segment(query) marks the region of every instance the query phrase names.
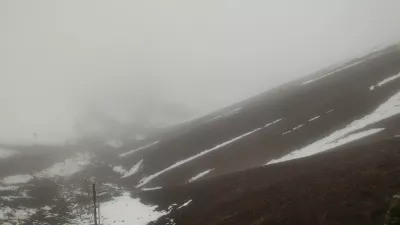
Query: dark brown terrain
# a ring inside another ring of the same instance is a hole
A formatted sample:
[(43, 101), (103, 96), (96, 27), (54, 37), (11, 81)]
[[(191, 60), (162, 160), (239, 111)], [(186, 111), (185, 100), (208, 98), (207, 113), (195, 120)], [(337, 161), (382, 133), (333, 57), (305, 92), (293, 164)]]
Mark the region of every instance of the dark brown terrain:
[(308, 158), (288, 162), (244, 171), (198, 182), (199, 183), (172, 188), (159, 191), (147, 192), (142, 198), (150, 202), (161, 202), (160, 207), (166, 207), (175, 202), (184, 202), (188, 199), (193, 199), (192, 203), (186, 207), (175, 211), (164, 217), (154, 224), (168, 224), (169, 219), (173, 218), (177, 224), (200, 224), (204, 225), (227, 224), (326, 224), (383, 224), (383, 216), (387, 209), (392, 195), (400, 190), (400, 139), (389, 139), (373, 144), (338, 150)]

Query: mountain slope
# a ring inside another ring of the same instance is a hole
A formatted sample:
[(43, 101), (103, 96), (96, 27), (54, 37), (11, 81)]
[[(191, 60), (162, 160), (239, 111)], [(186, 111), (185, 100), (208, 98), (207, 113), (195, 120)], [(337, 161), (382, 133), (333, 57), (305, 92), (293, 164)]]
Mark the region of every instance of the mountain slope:
[(156, 224), (380, 224), (389, 197), (400, 188), (399, 175), (400, 95), (400, 48), (395, 45), (283, 85), (252, 98), (206, 116), (123, 146), (101, 145), (90, 143), (60, 147), (30, 146), (2, 146), (3, 156), (0, 161), (0, 221), (15, 223), (19, 220), (31, 224), (91, 224), (91, 211), (90, 183), (97, 183), (103, 224), (146, 224), (152, 221)]
[[(195, 175), (210, 169), (214, 169), (206, 175), (210, 177), (259, 166), (311, 144), (339, 130), (343, 129), (354, 121), (364, 118), (366, 127), (359, 127), (363, 123), (355, 124), (354, 128), (347, 131), (346, 135), (375, 128), (385, 128), (368, 138), (368, 140), (377, 139), (396, 134), (396, 128), (391, 126), (382, 126), (386, 120), (397, 114), (399, 80), (394, 80), (378, 88), (371, 91), (370, 87), (377, 84), (383, 80), (396, 75), (400, 73), (400, 53), (396, 50), (384, 54), (378, 53), (369, 59), (346, 69), (340, 71), (335, 74), (305, 85), (298, 81), (287, 84), (277, 89), (239, 104), (214, 116), (203, 118), (183, 133), (165, 140), (160, 140), (156, 145), (126, 157), (121, 161), (132, 162), (144, 159), (143, 175), (155, 177), (146, 181), (146, 185), (158, 186), (183, 184)], [(375, 121), (363, 117), (379, 117), (385, 109), (395, 113), (383, 115)], [(132, 182), (137, 182), (140, 177), (132, 178)]]

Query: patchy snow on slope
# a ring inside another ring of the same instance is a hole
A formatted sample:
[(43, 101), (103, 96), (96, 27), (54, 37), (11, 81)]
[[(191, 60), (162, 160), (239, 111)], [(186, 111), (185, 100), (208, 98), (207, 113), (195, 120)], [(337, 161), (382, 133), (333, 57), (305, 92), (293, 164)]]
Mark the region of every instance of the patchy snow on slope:
[(143, 188), (140, 190), (145, 191), (150, 191), (162, 189), (162, 187), (154, 187), (152, 188)]
[(141, 203), (139, 199), (135, 199), (131, 198), (129, 193), (124, 193), (123, 195), (112, 200), (112, 201), (101, 204), (101, 214), (103, 218), (101, 224), (105, 225), (124, 224), (146, 225), (148, 223), (156, 220), (160, 217), (167, 214), (167, 212), (159, 212), (155, 210), (158, 206), (148, 206)]
[(126, 174), (121, 177), (121, 178), (125, 178), (130, 176), (138, 172), (142, 166), (143, 159), (141, 160), (136, 164), (128, 171), (127, 170)]
[(125, 178), (130, 176), (138, 172), (142, 166), (143, 160), (143, 159), (141, 160), (136, 164), (128, 171), (120, 178)]
[(116, 190), (120, 190), (122, 188), (116, 184), (110, 183), (103, 183), (103, 186), (105, 186), (112, 189)]
[[(157, 206), (150, 206), (142, 204), (139, 199), (131, 198), (129, 192), (124, 192), (122, 196), (116, 197), (111, 201), (100, 204), (101, 213), (101, 217), (100, 224), (105, 225), (145, 225), (151, 222), (156, 220), (160, 217), (164, 215), (168, 214), (168, 212), (162, 211), (156, 211)], [(70, 224), (89, 225), (93, 225), (92, 212), (85, 212), (85, 215), (77, 215), (76, 219), (72, 220)]]
[(45, 217), (46, 218), (53, 218), (58, 216), (58, 214), (56, 213), (52, 213), (51, 210), (56, 206), (50, 206), (46, 205), (46, 206), (40, 208), (40, 209)]
[(170, 211), (175, 207), (178, 205), (175, 203), (174, 203), (172, 204), (168, 207), (169, 212)]
[(32, 198), (28, 196), (29, 197), (22, 196), (10, 195), (8, 196), (0, 196), (0, 198), (1, 200), (10, 202), (15, 200), (18, 199), (23, 199)]
[(54, 207), (48, 206), (46, 204), (46, 206), (39, 208), (42, 210), (49, 211)]
[(113, 171), (122, 175), (121, 179), (122, 178), (125, 178), (130, 176), (138, 172), (142, 166), (143, 159), (142, 159), (129, 170), (125, 170), (122, 166), (115, 166), (113, 167)]
[(0, 207), (0, 221), (6, 221), (11, 223), (12, 224), (20, 224), (19, 221), (28, 219), (29, 217), (36, 213), (37, 210), (28, 208), (20, 207), (17, 209), (12, 208), (8, 207)]
[(204, 171), (196, 175), (189, 179), (188, 183), (189, 181), (189, 183), (199, 179), (207, 174), (213, 170), (215, 169), (210, 169), (205, 171)]
[(11, 191), (16, 190), (20, 187), (18, 186), (13, 185), (7, 186), (1, 186), (0, 184), (0, 191)]
[(371, 90), (371, 91), (375, 89), (376, 87), (380, 87), (396, 79), (400, 78), (400, 73), (395, 75), (394, 75), (383, 80), (378, 83), (378, 84), (370, 86), (369, 90)]
[(320, 118), (320, 116), (315, 116), (317, 117), (314, 117), (308, 120), (310, 122)]
[(49, 168), (35, 174), (34, 176), (38, 177), (39, 178), (50, 178), (58, 176), (70, 176), (80, 171), (90, 163), (91, 156), (87, 153), (78, 153), (74, 158), (70, 158), (63, 161), (55, 164)]
[(372, 129), (365, 131), (359, 132), (354, 134), (353, 132), (363, 129), (367, 126), (396, 115), (400, 113), (400, 92), (397, 92), (396, 94), (390, 97), (387, 101), (382, 104), (374, 111), (368, 115), (354, 121), (342, 129), (334, 132), (328, 136), (309, 145), (301, 149), (293, 151), (293, 152), (279, 159), (275, 159), (268, 162), (267, 165), (269, 164), (281, 162), (294, 159), (313, 155), (336, 147), (367, 136), (374, 134), (383, 130), (383, 128)]
[(24, 199), (33, 198), (29, 196), (28, 195), (26, 189), (25, 191), (21, 191), (20, 194), (21, 195), (12, 195), (4, 196), (0, 196), (0, 199), (7, 201), (12, 201), (18, 199)]
[(332, 142), (325, 143), (326, 140), (322, 140), (306, 147), (302, 149), (291, 152), (291, 153), (280, 158), (269, 161), (266, 165), (282, 162), (309, 156), (332, 149), (334, 148), (351, 142), (384, 130), (383, 128), (379, 128), (375, 129), (372, 129), (352, 134), (351, 134), (346, 137), (336, 140)]
[(119, 154), (119, 157), (124, 157), (138, 151), (148, 148), (159, 143), (159, 141), (157, 141), (155, 142), (141, 147), (128, 151), (129, 152)]
[(191, 200), (189, 200), (177, 208), (177, 210), (187, 206), (193, 201)]
[(2, 158), (6, 158), (16, 154), (17, 152), (18, 151), (6, 149), (2, 148), (0, 148), (0, 159)]
[(122, 175), (125, 175), (127, 171), (121, 166), (115, 166), (111, 169), (113, 169), (113, 171)]
[(200, 157), (211, 152), (221, 148), (239, 140), (256, 132), (262, 129), (263, 128), (258, 128), (256, 129), (251, 131), (232, 139), (223, 143), (217, 145), (212, 148), (208, 149), (188, 158), (177, 162), (174, 164), (156, 173), (142, 179), (136, 187), (141, 187), (149, 182), (153, 179), (159, 176), (164, 173), (169, 171), (184, 164)]
[(16, 175), (8, 176), (0, 180), (0, 182), (6, 185), (10, 185), (26, 183), (30, 181), (30, 180), (34, 178), (30, 175), (26, 174), (19, 174), (21, 175)]

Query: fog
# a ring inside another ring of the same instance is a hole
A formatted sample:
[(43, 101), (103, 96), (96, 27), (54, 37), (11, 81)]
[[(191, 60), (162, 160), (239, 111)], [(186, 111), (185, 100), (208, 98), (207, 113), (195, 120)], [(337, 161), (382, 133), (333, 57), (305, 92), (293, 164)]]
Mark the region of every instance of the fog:
[(400, 1), (396, 0), (275, 0), (216, 0), (165, 0), (119, 1), (97, 0), (59, 0), (25, 1), (1, 0), (0, 8), (0, 142), (31, 142), (35, 132), (41, 142), (57, 142), (93, 132), (85, 125), (87, 121), (105, 118), (120, 124), (133, 123), (145, 127), (171, 125), (197, 117), (257, 94), (278, 85), (330, 65), (367, 52), (373, 48), (400, 40)]

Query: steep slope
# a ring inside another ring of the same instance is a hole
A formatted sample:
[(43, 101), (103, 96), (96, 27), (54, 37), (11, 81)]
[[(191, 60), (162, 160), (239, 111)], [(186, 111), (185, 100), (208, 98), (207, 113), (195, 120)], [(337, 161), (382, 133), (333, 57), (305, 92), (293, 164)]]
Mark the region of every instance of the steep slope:
[[(156, 224), (205, 224), (209, 225), (238, 224), (349, 224), (381, 225), (391, 197), (399, 191), (400, 185), (398, 178), (400, 174), (400, 139), (396, 138), (350, 148), (344, 148), (311, 157), (244, 171), (202, 181), (187, 185), (142, 193), (141, 198), (148, 202), (157, 202), (161, 208), (166, 208), (174, 203), (180, 205), (190, 200), (190, 204), (180, 209), (174, 208), (171, 213), (161, 218)], [(175, 222), (170, 223), (171, 219)]]
[[(391, 120), (397, 121), (396, 116), (398, 112), (400, 79), (393, 79), (373, 90), (369, 88), (395, 76), (400, 73), (400, 52), (396, 49), (391, 49), (384, 52), (379, 52), (342, 67), (346, 69), (337, 69), (331, 75), (308, 79), (309, 82), (302, 80), (293, 82), (236, 105), (214, 115), (198, 120), (182, 133), (167, 139), (149, 140), (149, 143), (157, 143), (128, 155), (122, 154), (121, 161), (125, 166), (130, 166), (143, 159), (143, 167), (140, 173), (130, 178), (130, 182), (134, 184), (139, 182), (139, 186), (166, 186), (184, 184), (194, 176), (205, 171), (213, 170), (203, 177), (214, 177), (220, 175), (263, 165), (272, 160), (281, 158), (294, 151), (307, 147), (312, 151), (312, 147), (327, 150), (334, 147), (330, 142), (339, 141), (338, 145), (348, 142), (355, 143), (360, 143), (364, 141), (374, 141), (397, 134), (395, 122), (390, 123), (386, 121)], [(317, 143), (321, 138), (323, 143)]]

